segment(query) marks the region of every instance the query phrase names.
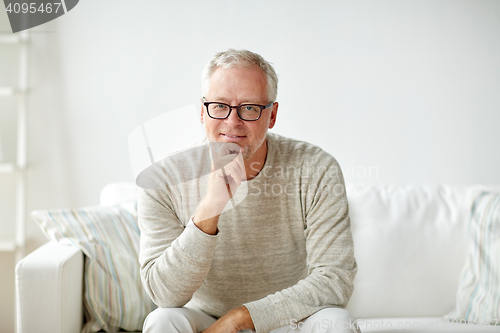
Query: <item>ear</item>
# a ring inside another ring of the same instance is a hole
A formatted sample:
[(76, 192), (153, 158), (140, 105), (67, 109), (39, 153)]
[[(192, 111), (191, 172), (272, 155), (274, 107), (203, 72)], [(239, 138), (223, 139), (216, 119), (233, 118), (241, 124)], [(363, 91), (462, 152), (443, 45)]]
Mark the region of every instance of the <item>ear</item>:
[(279, 103), (277, 102), (275, 102), (272, 106), (271, 114), (270, 116), (269, 129), (271, 129), (275, 126), (277, 115)]
[(201, 109), (200, 120), (203, 125), (204, 121), (204, 107), (203, 100), (202, 98), (200, 99), (201, 103)]

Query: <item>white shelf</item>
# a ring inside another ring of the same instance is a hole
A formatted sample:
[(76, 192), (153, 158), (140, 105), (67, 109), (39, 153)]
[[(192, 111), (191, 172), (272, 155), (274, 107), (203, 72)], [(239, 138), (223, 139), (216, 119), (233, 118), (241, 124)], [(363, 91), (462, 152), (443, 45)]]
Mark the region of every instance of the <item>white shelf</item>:
[(12, 252), (16, 251), (17, 247), (15, 241), (0, 241), (0, 252)]
[(1, 35), (0, 33), (0, 44), (17, 44), (21, 42), (22, 40), (22, 38), (17, 35)]
[(0, 163), (0, 173), (11, 173), (17, 170), (14, 164), (10, 163)]
[[(17, 127), (17, 139), (9, 144), (16, 150), (16, 160), (7, 162), (0, 163), (0, 173), (3, 177), (4, 173), (16, 181), (16, 189), (12, 191), (4, 188), (0, 188), (1, 193), (15, 198), (15, 219), (12, 223), (15, 228), (15, 234), (13, 237), (0, 239), (0, 252), (11, 252), (15, 253), (17, 263), (24, 255), (26, 240), (26, 177), (27, 153), (27, 124), (29, 84), (29, 53), (30, 37), (28, 29), (17, 34), (10, 34), (0, 33), (0, 46), (9, 44), (18, 50), (18, 79), (16, 85), (0, 86), (0, 98), (4, 97), (15, 96), (17, 104), (17, 120), (13, 120), (11, 125)], [(4, 70), (4, 66), (15, 66), (15, 63), (10, 64), (3, 62), (0, 65), (0, 70)], [(4, 110), (0, 108), (0, 113)]]
[(12, 96), (18, 93), (19, 92), (18, 89), (17, 89), (13, 87), (0, 87), (0, 96)]

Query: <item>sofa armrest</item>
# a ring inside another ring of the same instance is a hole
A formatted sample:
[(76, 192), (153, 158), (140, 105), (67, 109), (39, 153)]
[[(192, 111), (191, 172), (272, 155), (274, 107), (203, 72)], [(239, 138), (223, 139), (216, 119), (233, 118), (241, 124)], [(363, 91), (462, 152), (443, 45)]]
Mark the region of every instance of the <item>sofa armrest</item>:
[(39, 248), (20, 261), (16, 267), (16, 303), (18, 333), (33, 332), (79, 333), (82, 327), (83, 313), (82, 303), (83, 287), (83, 253), (74, 247), (60, 244), (55, 242), (49, 242)]

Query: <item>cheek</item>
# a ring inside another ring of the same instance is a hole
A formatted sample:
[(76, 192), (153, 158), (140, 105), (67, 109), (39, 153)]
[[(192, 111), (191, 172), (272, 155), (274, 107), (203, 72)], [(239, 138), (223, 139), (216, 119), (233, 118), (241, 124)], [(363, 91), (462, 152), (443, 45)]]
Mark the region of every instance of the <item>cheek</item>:
[(268, 122), (266, 122), (258, 125), (261, 125), (257, 127), (254, 132), (258, 137), (265, 136), (266, 132), (267, 132), (267, 128)]
[(204, 122), (204, 126), (206, 130), (210, 132), (214, 132), (217, 128), (217, 123), (213, 121), (213, 120), (207, 117), (206, 117)]

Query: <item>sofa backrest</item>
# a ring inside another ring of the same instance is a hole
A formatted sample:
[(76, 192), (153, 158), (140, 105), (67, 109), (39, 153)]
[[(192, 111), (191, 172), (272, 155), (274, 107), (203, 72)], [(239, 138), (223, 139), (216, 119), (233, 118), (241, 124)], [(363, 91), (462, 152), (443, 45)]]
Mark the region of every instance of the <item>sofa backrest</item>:
[(101, 190), (100, 197), (100, 204), (103, 206), (110, 206), (118, 204), (126, 201), (137, 200), (138, 188), (135, 183), (129, 182), (119, 182), (115, 183), (111, 183), (107, 185)]
[[(438, 316), (444, 315), (453, 309), (459, 280), (467, 251), (467, 228), (471, 193), (477, 187), (437, 185), (433, 186), (377, 186), (348, 186), (347, 190), (358, 271), (355, 281), (355, 290), (347, 307), (355, 318)], [(115, 183), (107, 186), (101, 191), (101, 205), (111, 205), (137, 198), (137, 188), (134, 183)]]
[(370, 186), (359, 189), (347, 187), (352, 230), (358, 267), (358, 273), (355, 279), (355, 290), (347, 307), (356, 318), (396, 317), (424, 317), (445, 315), (454, 308), (456, 293), (461, 272), (467, 252), (467, 224), (469, 213), (468, 205), (470, 188), (463, 186)]

